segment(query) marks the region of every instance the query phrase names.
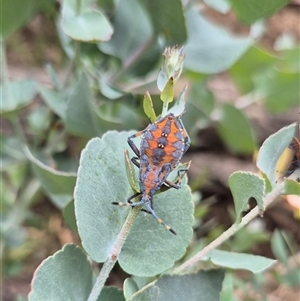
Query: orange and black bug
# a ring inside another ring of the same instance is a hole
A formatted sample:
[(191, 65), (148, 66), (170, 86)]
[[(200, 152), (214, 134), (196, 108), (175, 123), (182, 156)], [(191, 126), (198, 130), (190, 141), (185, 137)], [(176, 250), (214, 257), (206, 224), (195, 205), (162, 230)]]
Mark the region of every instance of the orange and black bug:
[(285, 173), (284, 172), (284, 177), (287, 177), (291, 175), (295, 170), (300, 169), (300, 138), (294, 137), (293, 138), (293, 139), (289, 147), (289, 148), (293, 150), (294, 153), (291, 161)]
[[(176, 117), (171, 113), (151, 124), (144, 130), (136, 133), (128, 138), (128, 143), (136, 155), (131, 160), (139, 169), (139, 181), (140, 191), (128, 198), (127, 203), (117, 202), (112, 203), (120, 206), (128, 206), (132, 207), (144, 205), (146, 209), (143, 210), (154, 216), (160, 224), (164, 225), (166, 229), (176, 234), (174, 230), (163, 222), (156, 214), (153, 205), (153, 195), (165, 184), (169, 187), (177, 189), (181, 188), (181, 180), (187, 169), (178, 170), (177, 180), (174, 183), (166, 180), (171, 171), (175, 169), (184, 154), (188, 149), (190, 145), (190, 139), (186, 131), (180, 118), (181, 116)], [(131, 139), (141, 136), (140, 151)], [(133, 204), (131, 200), (141, 195), (141, 200)]]

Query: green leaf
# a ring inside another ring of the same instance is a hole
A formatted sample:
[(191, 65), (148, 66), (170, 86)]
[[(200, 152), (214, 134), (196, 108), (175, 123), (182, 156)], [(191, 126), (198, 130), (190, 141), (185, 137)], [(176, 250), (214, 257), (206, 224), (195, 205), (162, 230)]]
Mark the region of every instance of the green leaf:
[(169, 103), (173, 101), (174, 97), (174, 81), (172, 77), (171, 77), (166, 84), (160, 96), (161, 100), (165, 103)]
[(239, 269), (248, 270), (254, 273), (259, 273), (265, 270), (277, 262), (275, 260), (264, 257), (250, 254), (241, 253), (237, 253), (220, 250), (214, 250), (209, 253), (208, 258), (215, 264), (219, 266), (234, 269)]
[(133, 294), (139, 290), (139, 288), (137, 284), (133, 278), (126, 278), (125, 282), (124, 280), (124, 286), (123, 284), (124, 290), (124, 295), (126, 299), (129, 299)]
[(281, 113), (289, 110), (293, 105), (298, 109), (299, 105), (300, 85), (299, 86), (300, 78), (300, 73), (285, 73), (277, 70), (274, 68), (265, 74), (260, 74), (254, 78), (256, 88), (256, 92), (259, 98), (263, 100), (267, 108), (271, 111), (275, 113)]
[(76, 174), (59, 171), (52, 168), (44, 164), (36, 158), (33, 155), (27, 146), (25, 149), (25, 153), (28, 158), (32, 163), (33, 170), (40, 182), (43, 189), (45, 193), (58, 208), (61, 209), (65, 207), (73, 198), (73, 191), (75, 186), (76, 178)]
[(271, 247), (272, 251), (275, 256), (280, 262), (284, 264), (284, 266), (288, 267), (289, 252), (288, 251), (286, 243), (280, 231), (276, 229), (273, 234), (271, 238)]
[(262, 1), (258, 0), (245, 1), (247, 2), (236, 0), (229, 0), (232, 6), (232, 8), (242, 22), (247, 24), (251, 24), (258, 20), (267, 18), (271, 16), (276, 12), (286, 5), (290, 1), (286, 0), (266, 0)]
[(282, 192), (282, 194), (289, 195), (296, 195), (300, 196), (300, 183), (297, 182), (293, 180), (289, 179), (285, 179), (284, 182), (284, 188)]
[(220, 294), (220, 301), (236, 301), (233, 290), (233, 280), (232, 273), (228, 271), (227, 271), (225, 275), (225, 277), (222, 284), (222, 290)]
[(220, 270), (200, 271), (194, 274), (174, 275), (164, 275), (157, 280), (146, 286), (147, 287), (134, 294), (128, 301), (143, 301), (147, 300), (164, 301), (184, 300), (193, 301), (219, 301), (219, 295), (222, 287), (222, 283), (224, 276), (224, 271), (219, 269)]
[(188, 33), (188, 40), (185, 49), (186, 56), (185, 63), (185, 67), (190, 70), (201, 73), (207, 73), (209, 74), (218, 73), (228, 69), (232, 65), (236, 62), (252, 43), (251, 37), (235, 37), (231, 35), (223, 29), (217, 27), (211, 23), (210, 23), (199, 13), (195, 10), (191, 9), (186, 12), (186, 17)]
[[(113, 16), (112, 20), (113, 26), (115, 30), (113, 35), (110, 41), (99, 44), (99, 48), (105, 53), (108, 54), (113, 55), (121, 59), (123, 63), (130, 56), (134, 53), (151, 38), (152, 34), (152, 30), (150, 21), (149, 17), (139, 1), (135, 0), (128, 0), (126, 1), (119, 1), (118, 6)], [(134, 17), (132, 16), (134, 11)]]
[(37, 92), (37, 83), (32, 80), (21, 80), (19, 81), (10, 82), (6, 85), (1, 82), (0, 89), (0, 95), (2, 96), (1, 109), (0, 114), (9, 113), (20, 109), (32, 102)]
[(183, 12), (182, 2), (179, 0), (166, 0), (162, 1), (158, 0), (147, 0), (149, 1), (144, 1), (149, 14), (152, 21), (153, 26), (157, 34), (161, 34), (165, 37), (167, 45), (181, 45), (185, 42), (187, 38), (187, 34)]
[(37, 5), (39, 1), (35, 0), (27, 0), (25, 6), (23, 0), (11, 0), (7, 1), (3, 0), (5, 1), (1, 1), (0, 9), (1, 23), (0, 30), (0, 34), (3, 40), (19, 29), (29, 21), (37, 11)]
[(27, 118), (30, 131), (36, 135), (43, 134), (43, 136), (48, 129), (49, 129), (51, 122), (52, 118), (52, 114), (49, 108), (43, 105), (37, 107), (34, 111), (30, 112), (30, 113)]
[[(110, 203), (116, 201), (124, 202), (134, 193), (128, 181), (124, 160), (124, 148), (128, 149), (127, 139), (133, 132), (113, 132), (106, 133), (101, 139), (97, 138), (91, 139), (81, 154), (80, 164), (75, 191), (75, 211), (79, 232), (84, 248), (93, 259), (98, 262), (103, 262), (109, 257), (110, 249), (122, 227), (130, 209), (125, 207), (117, 207)], [(163, 227), (149, 214), (141, 212), (137, 218), (129, 234), (119, 257), (119, 262), (124, 271), (134, 275), (153, 276), (171, 267), (175, 261), (183, 256), (192, 236), (193, 212), (193, 205), (189, 188), (184, 184), (182, 188), (178, 190), (172, 189), (154, 196), (155, 211), (166, 223), (172, 225), (178, 235), (173, 235)], [(134, 155), (130, 149), (130, 155)]]
[(147, 91), (144, 96), (143, 103), (143, 108), (145, 113), (150, 120), (151, 122), (155, 122), (157, 118), (153, 107), (153, 103), (150, 95), (148, 91)]
[(296, 123), (288, 126), (281, 129), (277, 132), (266, 139), (260, 149), (257, 160), (257, 166), (268, 178), (273, 188), (276, 184), (276, 164), (284, 150), (289, 146), (293, 138), (295, 131)]
[(300, 69), (300, 65), (298, 64), (299, 60), (300, 46), (297, 46), (291, 49), (287, 49), (281, 52), (280, 55), (281, 60), (279, 61), (278, 62), (280, 69), (280, 71), (288, 73), (298, 73), (299, 75)]
[(74, 0), (64, 0), (63, 3), (63, 16), (62, 27), (65, 34), (75, 40), (86, 42), (93, 42), (108, 41), (111, 37), (113, 33), (113, 29), (110, 24), (106, 17), (100, 12), (95, 10), (91, 10), (86, 7), (82, 8), (80, 12), (77, 12), (77, 9), (74, 5)]
[(70, 89), (66, 89), (61, 91), (57, 91), (48, 89), (42, 86), (40, 86), (40, 90), (41, 96), (45, 103), (49, 106), (51, 110), (57, 114), (60, 118), (64, 120), (66, 116), (67, 107), (68, 103), (67, 101), (70, 93)]
[(136, 175), (135, 170), (128, 151), (127, 149), (124, 149), (124, 155), (127, 178), (129, 182), (132, 189), (137, 192), (139, 191), (138, 183), (138, 179)]
[(78, 300), (87, 300), (93, 284), (92, 277), (92, 271), (86, 255), (81, 249), (73, 244), (67, 244), (62, 249), (46, 259), (42, 263), (35, 272), (31, 285), (31, 291), (29, 295), (29, 301), (50, 301), (57, 300), (55, 301)]
[(121, 91), (113, 87), (107, 82), (103, 76), (99, 78), (99, 86), (101, 94), (108, 98), (109, 99), (117, 99), (124, 95)]
[(241, 110), (236, 109), (235, 107), (230, 104), (223, 104), (219, 109), (219, 113), (218, 119), (217, 130), (220, 136), (226, 145), (232, 152), (240, 154), (246, 154), (250, 155), (253, 154), (256, 145), (254, 135), (251, 128), (250, 124), (246, 117)]
[[(0, 160), (1, 158), (0, 170), (1, 172), (5, 171), (9, 171), (14, 165), (24, 164), (27, 162), (27, 158), (22, 150), (22, 142), (18, 139), (15, 137), (7, 137), (0, 135), (0, 146), (1, 144), (0, 153)], [(21, 183), (18, 184), (21, 185)]]
[(77, 232), (78, 232), (76, 221), (75, 212), (74, 201), (72, 201), (64, 208), (63, 213), (63, 217), (65, 222), (72, 231)]
[[(198, 81), (190, 87), (189, 92), (187, 96), (186, 107), (186, 113), (182, 116), (182, 120), (184, 125), (187, 130), (192, 141), (196, 139), (198, 131), (200, 128), (211, 122), (210, 115), (214, 108), (215, 102), (214, 95), (208, 90), (206, 86), (206, 82), (202, 81)], [(199, 122), (195, 122), (196, 119)]]
[(241, 218), (241, 212), (249, 210), (248, 206), (249, 198), (254, 197), (261, 212), (265, 211), (264, 210), (264, 206), (263, 199), (265, 192), (265, 187), (264, 180), (255, 174), (246, 172), (235, 172), (230, 175), (228, 180), (229, 186), (233, 196), (235, 206), (236, 216), (236, 222), (239, 222)]
[[(273, 68), (277, 58), (268, 53), (264, 51), (253, 46), (251, 46), (235, 64), (230, 68), (230, 73), (232, 77), (239, 89), (244, 95), (254, 90), (254, 84), (253, 80), (255, 75), (261, 73), (265, 73), (266, 70)], [(247, 72), (244, 71), (247, 70)]]
[(71, 133), (76, 135), (90, 137), (96, 136), (100, 135), (116, 124), (114, 122), (110, 122), (103, 119), (96, 113), (97, 109), (94, 103), (93, 97), (91, 94), (91, 88), (89, 87), (87, 77), (83, 74), (80, 78), (69, 98), (67, 105), (65, 121), (67, 130)]
[(100, 295), (97, 300), (98, 301), (125, 301), (124, 294), (123, 296), (123, 291), (119, 289), (116, 287), (111, 286), (107, 287), (106, 285), (101, 291)]

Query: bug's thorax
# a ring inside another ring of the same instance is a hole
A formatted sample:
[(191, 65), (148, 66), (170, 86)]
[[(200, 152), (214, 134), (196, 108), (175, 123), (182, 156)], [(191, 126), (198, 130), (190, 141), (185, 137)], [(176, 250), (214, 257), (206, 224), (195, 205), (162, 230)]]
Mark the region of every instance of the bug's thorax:
[(173, 169), (175, 168), (182, 156), (184, 149), (184, 138), (183, 129), (180, 123), (173, 114), (170, 114), (152, 124), (151, 124), (145, 132), (142, 138), (140, 152), (141, 152), (141, 156), (146, 155), (148, 159), (148, 164), (155, 166), (161, 167), (167, 163), (171, 163)]

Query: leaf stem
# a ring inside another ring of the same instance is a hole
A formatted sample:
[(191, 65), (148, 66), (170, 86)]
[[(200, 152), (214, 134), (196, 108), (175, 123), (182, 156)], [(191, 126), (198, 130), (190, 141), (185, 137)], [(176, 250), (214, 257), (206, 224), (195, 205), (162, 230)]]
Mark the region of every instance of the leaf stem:
[(111, 271), (115, 264), (130, 230), (138, 214), (142, 207), (134, 207), (130, 212), (120, 232), (117, 237), (115, 242), (111, 249), (108, 259), (105, 262), (96, 280), (91, 292), (87, 301), (97, 301), (99, 295)]
[(163, 102), (162, 115), (160, 116), (165, 116), (168, 110), (168, 102)]
[[(174, 270), (174, 273), (181, 273), (185, 269), (194, 265), (213, 250), (224, 242), (230, 237), (234, 235), (235, 233), (246, 225), (257, 216), (261, 213), (257, 205), (256, 207), (252, 209), (249, 213), (244, 216), (239, 224), (234, 224), (228, 229), (224, 232), (216, 239), (191, 258)], [(284, 182), (281, 183), (265, 197), (264, 202), (265, 208), (271, 204), (281, 193), (284, 186)], [(299, 175), (297, 170), (288, 179), (296, 180)]]

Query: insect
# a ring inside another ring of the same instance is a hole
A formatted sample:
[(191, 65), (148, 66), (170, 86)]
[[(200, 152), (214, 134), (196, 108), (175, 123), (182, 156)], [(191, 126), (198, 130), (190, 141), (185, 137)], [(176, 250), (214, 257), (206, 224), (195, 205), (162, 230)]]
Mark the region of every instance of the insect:
[(291, 175), (294, 171), (300, 168), (300, 139), (294, 137), (289, 147), (290, 148), (294, 151), (294, 153), (291, 161), (285, 173), (284, 172), (284, 177), (287, 177)]
[[(188, 149), (190, 145), (190, 139), (179, 116), (175, 117), (171, 112), (148, 126), (145, 130), (138, 132), (128, 138), (127, 142), (132, 149), (136, 156), (130, 160), (139, 168), (139, 181), (140, 191), (129, 197), (126, 203), (118, 202), (113, 202), (114, 205), (135, 207), (144, 205), (146, 209), (142, 209), (155, 217), (159, 223), (165, 226), (165, 228), (174, 234), (177, 234), (171, 227), (167, 225), (159, 218), (154, 210), (153, 201), (153, 195), (160, 189), (162, 185), (166, 185), (171, 188), (179, 189), (181, 186), (181, 180), (188, 168), (178, 170), (176, 182), (167, 181), (167, 178), (171, 171), (175, 169), (184, 154)], [(141, 136), (140, 150), (135, 144), (132, 139)], [(142, 195), (141, 201), (134, 203), (130, 200)]]

